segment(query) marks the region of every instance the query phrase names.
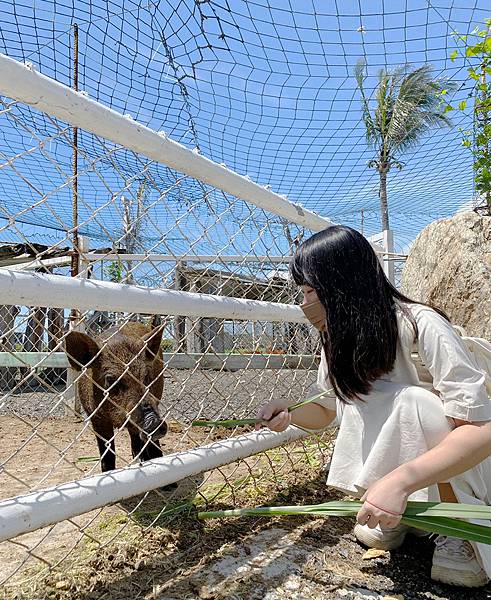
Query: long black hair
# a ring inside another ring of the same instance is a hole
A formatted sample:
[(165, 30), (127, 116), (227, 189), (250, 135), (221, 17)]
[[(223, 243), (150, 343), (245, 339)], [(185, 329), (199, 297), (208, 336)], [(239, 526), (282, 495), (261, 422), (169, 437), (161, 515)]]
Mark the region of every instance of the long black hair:
[[(371, 383), (392, 370), (395, 360), (399, 336), (397, 323), (395, 302), (416, 303), (397, 290), (387, 278), (371, 245), (365, 237), (355, 230), (347, 226), (335, 225), (315, 234), (298, 247), (291, 264), (291, 273), (297, 285), (307, 285), (315, 290), (326, 311), (327, 318), (326, 329), (321, 335), (330, 380), (336, 394), (345, 403), (371, 391)], [(410, 316), (416, 337), (417, 329), (415, 321)], [(441, 310), (432, 307), (443, 316), (449, 319)]]

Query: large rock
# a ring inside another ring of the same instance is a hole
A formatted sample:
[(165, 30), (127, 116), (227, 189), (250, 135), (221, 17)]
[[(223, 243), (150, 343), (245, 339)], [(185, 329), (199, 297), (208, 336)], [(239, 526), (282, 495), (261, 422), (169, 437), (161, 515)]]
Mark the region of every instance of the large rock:
[(417, 237), (410, 251), (402, 276), (402, 292), (410, 298), (430, 303), (445, 310), (454, 324), (464, 327), (469, 335), (483, 337), (491, 341), (491, 217), (480, 216), (472, 212), (463, 212), (451, 218), (437, 221), (426, 227)]

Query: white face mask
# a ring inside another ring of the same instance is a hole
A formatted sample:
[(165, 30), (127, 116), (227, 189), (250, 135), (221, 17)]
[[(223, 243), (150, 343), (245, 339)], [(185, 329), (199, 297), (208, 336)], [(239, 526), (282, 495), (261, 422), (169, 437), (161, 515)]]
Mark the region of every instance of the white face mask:
[(316, 300), (311, 302), (302, 304), (300, 306), (306, 317), (314, 327), (320, 331), (325, 331), (326, 327), (326, 323), (327, 317), (325, 309), (323, 305), (320, 300)]

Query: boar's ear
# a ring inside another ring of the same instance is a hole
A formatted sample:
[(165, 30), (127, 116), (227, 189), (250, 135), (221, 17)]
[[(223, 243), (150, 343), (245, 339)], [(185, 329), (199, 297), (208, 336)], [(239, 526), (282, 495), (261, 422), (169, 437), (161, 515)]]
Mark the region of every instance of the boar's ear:
[(65, 338), (65, 349), (69, 363), (76, 370), (80, 371), (83, 366), (87, 366), (91, 363), (100, 350), (98, 344), (89, 336), (84, 333), (76, 331), (70, 331)]
[(148, 334), (145, 335), (143, 339), (145, 346), (146, 355), (149, 360), (154, 360), (158, 354), (160, 347), (162, 339), (163, 329), (162, 327), (152, 329)]

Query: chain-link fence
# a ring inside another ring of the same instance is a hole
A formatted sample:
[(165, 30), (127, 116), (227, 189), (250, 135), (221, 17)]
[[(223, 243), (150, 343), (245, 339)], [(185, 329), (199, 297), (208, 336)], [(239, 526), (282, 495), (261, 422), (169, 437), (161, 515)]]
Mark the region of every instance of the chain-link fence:
[[(27, 201), (20, 211), (10, 202), (1, 207), (6, 220), (0, 231), (11, 238), (0, 247), (0, 273), (11, 278), (13, 295), (3, 296), (0, 317), (1, 338), (0, 359), (1, 490), (3, 499), (21, 496), (59, 484), (82, 478), (178, 452), (183, 453), (229, 436), (215, 429), (191, 427), (194, 418), (254, 417), (259, 406), (279, 395), (293, 402), (305, 397), (315, 378), (318, 359), (318, 338), (296, 312), (293, 320), (275, 313), (275, 308), (297, 303), (299, 293), (288, 277), (288, 258), (307, 232), (304, 228), (173, 171), (85, 132), (79, 132), (80, 146), (75, 146), (71, 129), (48, 115), (36, 113), (16, 101), (3, 100), (2, 129), (5, 133), (1, 174), (4, 187)], [(23, 578), (35, 577), (77, 552), (84, 539), (109, 543), (105, 536), (96, 536), (97, 525), (120, 511), (137, 516), (145, 500), (89, 511), (82, 507), (61, 524), (59, 515), (45, 518), (51, 525), (2, 543), (2, 583), (11, 585)], [(158, 489), (152, 523), (183, 498), (230, 499), (239, 487), (277, 484), (296, 468), (298, 450), (278, 451), (274, 458), (263, 453), (182, 481), (177, 471), (171, 478), (179, 483)], [(132, 289), (161, 302), (160, 294), (171, 293), (183, 306), (183, 316), (177, 311), (139, 310), (138, 300), (126, 295)], [(65, 232), (55, 243), (41, 245), (34, 222), (40, 209)], [(136, 176), (121, 167), (122, 157), (140, 166)], [(125, 521), (109, 539), (124, 540)], [(205, 297), (221, 306), (218, 317), (206, 302)], [(81, 284), (74, 292), (62, 287), (68, 282)], [(66, 209), (74, 206), (76, 229)], [(314, 443), (320, 451), (328, 447), (320, 440)], [(260, 318), (261, 310), (273, 316)], [(51, 509), (35, 506), (37, 512)]]
[[(436, 73), (464, 82), (467, 56), (449, 62), (451, 32), (488, 17), (485, 2), (475, 2), (464, 20), (457, 5), (381, 8), (378, 15), (362, 7), (319, 6), (311, 10), (302, 3), (246, 2), (223, 3), (215, 0), (79, 2), (52, 0), (43, 3), (1, 2), (0, 49), (11, 58), (0, 57), (0, 292), (0, 509), (17, 516), (25, 509), (26, 527), (18, 517), (3, 521), (6, 530), (26, 532), (0, 544), (0, 581), (7, 586), (38, 580), (59, 564), (112, 544), (141, 544), (141, 539), (126, 535), (135, 524), (144, 532), (189, 503), (242, 502), (241, 490), (250, 490), (252, 504), (293, 480), (297, 471), (319, 472), (329, 452), (332, 433), (304, 438), (302, 432), (262, 440), (242, 431), (192, 427), (192, 420), (255, 416), (259, 405), (281, 396), (292, 402), (306, 397), (316, 378), (318, 339), (295, 306), (299, 295), (288, 276), (288, 259), (302, 240), (331, 222), (271, 191), (281, 191), (338, 221), (355, 227), (380, 244), (378, 174), (366, 169), (373, 152), (367, 148), (352, 71), (360, 55), (367, 58), (370, 69), (402, 63), (436, 61)], [(456, 127), (429, 133), (418, 150), (408, 150), (402, 172), (388, 186), (395, 242), (381, 241), (385, 270), (397, 284), (409, 244), (425, 223), (454, 212), (472, 196), (472, 168)], [(97, 501), (94, 475), (133, 465), (113, 478), (120, 490), (140, 465), (155, 457), (163, 467), (153, 475), (159, 489), (121, 500)], [(177, 452), (182, 470), (192, 456), (204, 464), (186, 479), (171, 473), (165, 457)], [(207, 463), (208, 445), (217, 444), (230, 458)], [(85, 487), (94, 482), (85, 504), (69, 495)], [(61, 501), (37, 491), (56, 485)], [(466, 129), (470, 118), (460, 112), (453, 123)], [(468, 92), (460, 85), (455, 101), (465, 98)], [(292, 442), (285, 450), (275, 446), (288, 439)]]

